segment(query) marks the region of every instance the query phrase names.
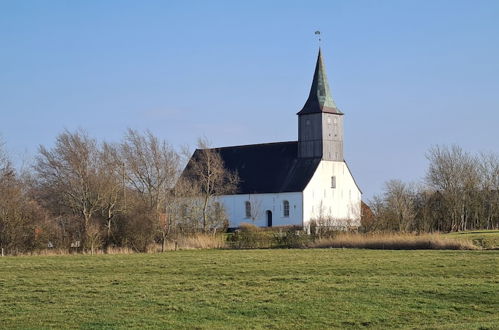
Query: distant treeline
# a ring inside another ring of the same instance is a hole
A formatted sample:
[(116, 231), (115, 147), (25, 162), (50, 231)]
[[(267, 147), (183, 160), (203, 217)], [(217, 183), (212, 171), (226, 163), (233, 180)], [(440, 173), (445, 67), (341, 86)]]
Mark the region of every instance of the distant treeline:
[(181, 172), (190, 156), (188, 151), (178, 151), (149, 132), (143, 133), (129, 129), (119, 143), (98, 142), (84, 131), (64, 132), (58, 136), (52, 148), (40, 146), (33, 166), (20, 172), (15, 170), (4, 148), (0, 144), (0, 247), (4, 253), (14, 254), (49, 248), (79, 251), (92, 251), (114, 247), (130, 248), (136, 251), (146, 251), (151, 244), (159, 244), (164, 248), (167, 240), (200, 232), (211, 233), (224, 230), (228, 223), (223, 208), (215, 201), (214, 196), (232, 192), (237, 186), (237, 176), (225, 170), (220, 156), (208, 148), (206, 141), (199, 140), (196, 160), (189, 161), (189, 172), (182, 176)]
[(494, 229), (499, 227), (499, 158), (497, 154), (491, 153), (470, 154), (458, 146), (445, 147), (437, 146), (430, 149), (427, 154), (429, 165), (424, 181), (419, 183), (407, 183), (397, 180), (388, 181), (385, 185), (383, 194), (374, 197), (369, 203), (370, 209), (364, 208), (362, 223), (362, 229), (366, 231), (378, 231), (429, 232), (440, 231), (444, 232), (486, 229)]

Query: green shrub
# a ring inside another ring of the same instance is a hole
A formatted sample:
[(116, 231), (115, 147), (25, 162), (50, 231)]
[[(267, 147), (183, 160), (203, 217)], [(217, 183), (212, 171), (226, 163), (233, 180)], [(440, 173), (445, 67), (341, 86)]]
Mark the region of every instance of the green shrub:
[(256, 226), (252, 224), (242, 223), (239, 228), (239, 229), (235, 231), (233, 235), (229, 236), (229, 245), (233, 248), (245, 249), (264, 248), (268, 248), (272, 247), (272, 242), (273, 238), (272, 233)]
[(244, 223), (233, 234), (228, 237), (229, 246), (233, 248), (249, 249), (260, 248), (305, 248), (312, 238), (300, 227), (292, 226), (283, 227), (261, 228), (252, 224)]
[(306, 247), (311, 240), (311, 236), (302, 230), (298, 228), (294, 227), (288, 227), (285, 231), (275, 232), (274, 235), (274, 247), (285, 248), (302, 248)]

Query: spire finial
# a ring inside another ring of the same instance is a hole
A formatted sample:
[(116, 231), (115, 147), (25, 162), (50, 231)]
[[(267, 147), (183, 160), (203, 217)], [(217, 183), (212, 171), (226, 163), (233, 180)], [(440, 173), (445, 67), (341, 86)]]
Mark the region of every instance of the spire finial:
[(318, 44), (319, 44), (319, 48), (320, 48), (322, 39), (321, 37), (321, 33), (318, 29), (316, 32), (315, 30), (315, 35), (317, 36)]

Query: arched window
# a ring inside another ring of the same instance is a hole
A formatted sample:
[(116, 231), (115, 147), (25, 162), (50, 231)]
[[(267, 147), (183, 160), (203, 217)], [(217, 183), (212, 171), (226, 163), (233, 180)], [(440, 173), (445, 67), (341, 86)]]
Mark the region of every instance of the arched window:
[(289, 217), (290, 210), (289, 207), (289, 201), (285, 200), (283, 202), (283, 216), (285, 217)]
[(246, 201), (245, 204), (245, 214), (246, 218), (251, 218), (251, 203), (248, 201)]

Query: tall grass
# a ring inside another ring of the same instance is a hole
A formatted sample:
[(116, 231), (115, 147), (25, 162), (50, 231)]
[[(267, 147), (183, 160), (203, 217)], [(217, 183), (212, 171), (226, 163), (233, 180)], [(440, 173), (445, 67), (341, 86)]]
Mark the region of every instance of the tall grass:
[(441, 250), (473, 250), (478, 248), (472, 242), (465, 240), (461, 240), (443, 237), (438, 234), (424, 234), (420, 235), (400, 233), (380, 233), (370, 234), (348, 233), (341, 233), (331, 238), (325, 238), (310, 242), (308, 246), (312, 248), (350, 248), (373, 249), (406, 250), (426, 249)]
[[(175, 239), (168, 240), (165, 246), (165, 251), (198, 249), (215, 249), (226, 248), (226, 236), (223, 234), (219, 234), (215, 235), (198, 233), (193, 235), (179, 237)], [(136, 250), (129, 247), (109, 247), (106, 249), (95, 249), (93, 253), (91, 251), (59, 248), (34, 250), (34, 251), (22, 253), (9, 253), (6, 255), (21, 256), (52, 256), (78, 254), (88, 255), (117, 254), (129, 254), (140, 253)], [(147, 247), (146, 253), (158, 253), (162, 251), (161, 244), (152, 244)]]
[[(226, 242), (225, 235), (221, 234), (216, 235), (208, 234), (197, 234), (192, 236), (180, 237), (177, 241), (176, 239), (178, 249), (211, 249), (226, 248)], [(169, 244), (170, 248), (174, 249), (175, 245), (175, 241)]]
[(35, 250), (31, 252), (25, 253), (18, 253), (12, 255), (35, 256), (52, 256), (63, 255), (80, 254), (89, 255), (93, 254), (97, 255), (106, 254), (132, 254), (137, 252), (131, 248), (127, 247), (110, 247), (105, 250), (101, 249), (96, 249), (92, 254), (91, 251), (66, 249), (59, 249), (61, 248)]
[[(165, 251), (200, 249), (257, 249), (280, 248), (347, 248), (370, 249), (399, 250), (416, 250), (420, 249), (445, 250), (468, 250), (481, 249), (470, 240), (456, 238), (451, 236), (436, 234), (423, 234), (419, 235), (404, 233), (374, 233), (366, 234), (343, 232), (336, 233), (334, 237), (315, 239), (310, 235), (291, 229), (280, 232), (270, 231), (254, 226), (246, 225), (239, 232), (230, 236), (228, 242), (226, 234), (198, 234), (180, 237), (168, 241), (165, 245)], [(71, 251), (67, 249), (46, 249), (18, 255), (46, 255), (91, 254), (90, 251)], [(105, 250), (96, 250), (93, 254), (127, 254), (138, 253), (133, 249), (126, 247), (111, 247)], [(161, 244), (151, 244), (145, 253), (158, 253), (162, 251)]]
[[(199, 233), (185, 236), (180, 236), (176, 238), (169, 239), (165, 244), (165, 251), (183, 250), (200, 249), (215, 249), (226, 248), (226, 236), (223, 234), (215, 234), (217, 235), (210, 234)], [(147, 249), (146, 253), (158, 253), (162, 252), (162, 248), (161, 244), (151, 244)]]

